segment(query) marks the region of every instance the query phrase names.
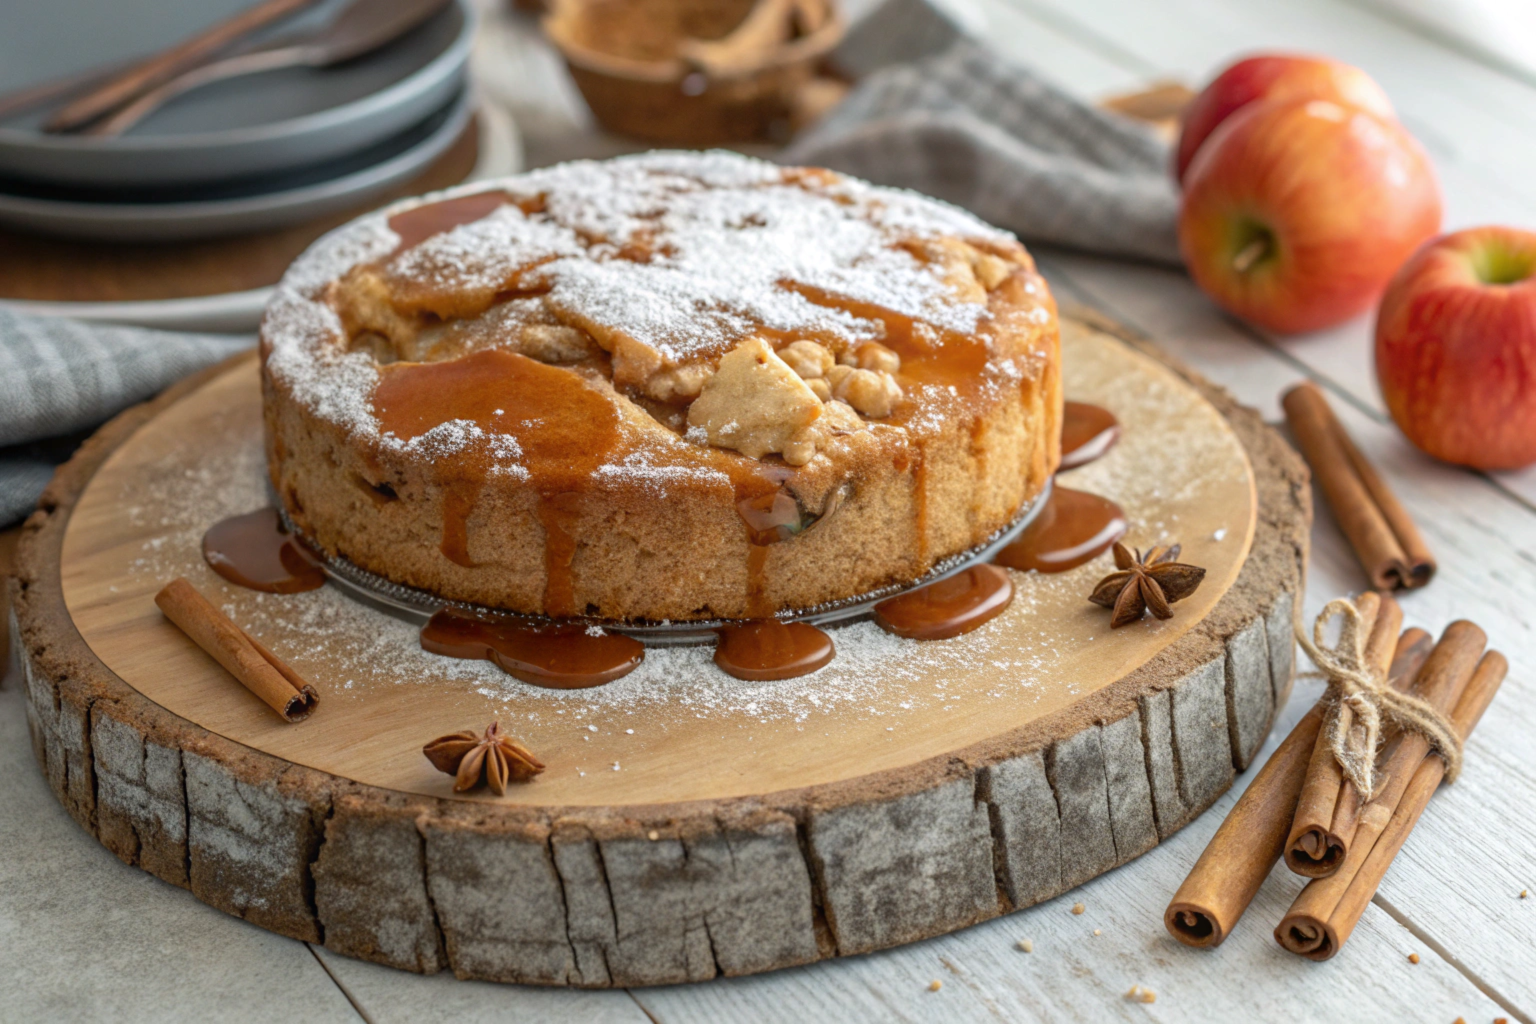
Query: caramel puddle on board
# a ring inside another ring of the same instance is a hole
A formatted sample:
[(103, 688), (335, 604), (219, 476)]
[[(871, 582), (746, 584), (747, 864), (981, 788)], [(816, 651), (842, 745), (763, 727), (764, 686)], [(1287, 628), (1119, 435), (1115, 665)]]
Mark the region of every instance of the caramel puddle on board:
[(922, 640), (948, 639), (974, 630), (1006, 609), (1014, 597), (1013, 583), (1007, 573), (991, 565), (983, 564), (970, 567), (955, 575), (890, 599), (877, 605), (874, 612), (877, 623), (887, 631), (906, 638)]
[(1021, 571), (1035, 570), (1046, 573), (1063, 572), (1088, 562), (1108, 549), (1127, 532), (1128, 526), (1123, 510), (1115, 503), (1097, 495), (1064, 487), (1058, 485), (1053, 488), (1045, 506), (1019, 537), (994, 556), (994, 562)]
[(1119, 439), (1121, 431), (1119, 421), (1108, 409), (1087, 403), (1065, 401), (1064, 406), (1061, 440), (1061, 461), (1058, 470), (1065, 470), (1081, 466), (1100, 458), (1110, 450)]
[(448, 608), (436, 612), (420, 632), (421, 648), (432, 653), (469, 660), (487, 660), (524, 682), (550, 689), (581, 689), (606, 684), (632, 672), (644, 658), (644, 644), (631, 637), (609, 632), (590, 633), (585, 625), (573, 623), (535, 625), (514, 620), (479, 619)]
[(237, 585), (262, 592), (286, 594), (319, 589), (326, 581), (326, 575), (316, 556), (284, 529), (276, 508), (268, 507), (219, 521), (206, 531), (202, 544), (203, 555), (208, 565), (223, 578)]
[(744, 680), (780, 680), (808, 674), (828, 664), (836, 652), (831, 637), (816, 626), (799, 622), (785, 623), (775, 619), (763, 619), (726, 626), (718, 630), (719, 638), (714, 655), (715, 664), (728, 674)]

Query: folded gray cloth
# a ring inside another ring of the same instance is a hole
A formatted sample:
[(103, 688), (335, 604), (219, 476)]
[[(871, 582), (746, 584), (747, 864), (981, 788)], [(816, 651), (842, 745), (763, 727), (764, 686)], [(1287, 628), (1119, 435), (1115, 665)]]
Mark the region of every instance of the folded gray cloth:
[(29, 514), (57, 462), (68, 456), (78, 436), (128, 406), (153, 396), (173, 381), (252, 345), (253, 337), (179, 333), (138, 328), (88, 324), (72, 320), (23, 314), (0, 307), (0, 527), (9, 525)]
[(954, 203), (1026, 239), (1096, 252), (1180, 264), (1175, 230), (1178, 198), (1169, 173), (1168, 146), (1145, 126), (1080, 101), (970, 40), (959, 37), (959, 28), (921, 0), (893, 0), (858, 27), (835, 56), (839, 66), (860, 69), (880, 66), (889, 56), (906, 57), (935, 43), (945, 48), (915, 61), (879, 67), (846, 100), (781, 155), (783, 162), (828, 166), (882, 184), (910, 188)]
[(856, 19), (829, 59), (834, 69), (850, 80), (859, 81), (888, 66), (913, 62), (943, 51), (970, 33), (957, 13), (950, 10), (945, 0), (885, 0), (876, 10)]

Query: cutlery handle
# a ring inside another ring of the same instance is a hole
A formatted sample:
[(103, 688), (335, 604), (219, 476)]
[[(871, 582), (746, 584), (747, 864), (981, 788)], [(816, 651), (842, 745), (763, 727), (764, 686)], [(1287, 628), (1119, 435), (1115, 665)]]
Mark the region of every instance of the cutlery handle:
[(80, 134), (101, 137), (114, 137), (126, 131), (175, 97), (214, 82), (249, 74), (312, 63), (309, 49), (302, 46), (290, 46), (266, 50), (260, 50), (198, 66), (138, 96), (130, 102), (84, 128)]
[(130, 67), (126, 72), (68, 104), (45, 123), (44, 130), (51, 132), (69, 131), (88, 123), (112, 109), (198, 65), (247, 34), (267, 26), (313, 4), (317, 0), (265, 0), (259, 4)]
[(0, 96), (0, 121), (45, 104), (104, 84), (113, 76), (132, 66), (132, 62), (123, 62), (106, 68), (95, 68), (61, 78), (22, 88)]

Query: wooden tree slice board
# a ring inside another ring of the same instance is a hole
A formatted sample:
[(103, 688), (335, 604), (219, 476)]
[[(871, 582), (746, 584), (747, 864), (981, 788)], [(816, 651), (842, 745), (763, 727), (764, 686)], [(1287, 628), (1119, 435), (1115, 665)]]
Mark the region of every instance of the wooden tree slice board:
[[(724, 677), (700, 650), (652, 651), (636, 674), (600, 690), (556, 693), (523, 685), (488, 665), (445, 660), (416, 650), (413, 628), (333, 591), (275, 598), (228, 587), (202, 565), (197, 542), (209, 522), (263, 503), (259, 397), (254, 360), (236, 360), (109, 424), (60, 472), (22, 540), (16, 612), (38, 759), (64, 806), (118, 855), (251, 922), (349, 954), (417, 971), (451, 968), (462, 977), (581, 986), (656, 984), (765, 970), (937, 935), (1050, 897), (1146, 851), (1211, 803), (1259, 747), (1292, 679), (1291, 611), (1304, 563), (1310, 501), (1300, 461), (1250, 412), (1144, 347), (1070, 320), (1063, 325), (1067, 394), (1114, 408), (1128, 429), (1104, 460), (1064, 475), (1061, 483), (1107, 494), (1127, 507), (1133, 544), (1178, 540), (1208, 578), (1172, 619), (1109, 632), (1106, 613), (1083, 600), (1108, 559), (1056, 576), (1019, 576), (1015, 606), (975, 634), (934, 644), (895, 640), (864, 624), (834, 631), (840, 657), (818, 675), (783, 683), (749, 684)], [(158, 615), (152, 594), (174, 575), (186, 575), (321, 689), (320, 709), (302, 725), (284, 725)], [(426, 739), (498, 717), (551, 767), (507, 796), (456, 796), (419, 753)]]

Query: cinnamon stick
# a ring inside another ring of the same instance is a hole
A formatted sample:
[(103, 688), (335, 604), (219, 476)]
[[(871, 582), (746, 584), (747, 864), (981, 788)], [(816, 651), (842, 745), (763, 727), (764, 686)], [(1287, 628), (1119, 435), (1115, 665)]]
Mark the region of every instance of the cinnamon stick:
[[(1269, 758), (1240, 797), (1165, 910), (1164, 925), (1173, 937), (1190, 946), (1205, 948), (1219, 945), (1233, 929), (1282, 853), (1315, 741), (1322, 724), (1324, 708), (1321, 702), (1307, 712)], [(1398, 650), (1406, 654), (1418, 645), (1420, 631), (1410, 630), (1399, 639)]]
[(209, 601), (186, 578), (178, 578), (165, 586), (156, 596), (156, 603), (167, 617), (247, 688), (271, 707), (288, 722), (298, 722), (308, 717), (318, 702), (318, 695), (312, 686), (259, 642), (242, 630)]
[[(1406, 757), (1388, 760), (1380, 790), (1362, 810), (1355, 831), (1341, 851), (1342, 859), (1336, 870), (1309, 883), (1297, 897), (1280, 928), (1274, 933), (1283, 946), (1301, 955), (1310, 955), (1327, 943), (1326, 922), (1359, 871), (1403, 791), (1427, 751), (1427, 743), (1417, 747), (1417, 757), (1410, 764)], [(1452, 708), (1467, 687), (1487, 639), (1481, 629), (1468, 622), (1455, 622), (1449, 626), (1420, 672), (1415, 694), (1444, 712)]]
[(1365, 458), (1333, 413), (1320, 389), (1308, 381), (1289, 390), (1281, 399), (1291, 431), (1319, 483), (1339, 523), (1371, 581), (1377, 590), (1411, 589), (1428, 584), (1436, 569), (1435, 561), (1411, 517), (1371, 463)]
[[(1385, 791), (1362, 810), (1360, 831), (1342, 869), (1334, 877), (1309, 883), (1275, 931), (1277, 942), (1290, 951), (1317, 961), (1329, 959), (1342, 948), (1382, 881), (1384, 875), (1443, 778), (1446, 763), (1433, 754), (1401, 772), (1406, 781), (1389, 780)], [(1508, 670), (1507, 660), (1498, 651), (1490, 651), (1479, 660), (1450, 718), (1457, 734), (1464, 742), (1492, 701)]]
[[(1342, 856), (1342, 851), (1331, 846), (1327, 838), (1346, 781), (1334, 753), (1327, 728), (1321, 730), (1315, 741), (1285, 847), (1285, 860), (1291, 871), (1311, 877), (1320, 877), (1334, 872)], [(1393, 640), (1401, 627), (1402, 612), (1395, 599), (1368, 592), (1357, 597), (1356, 604), (1361, 616), (1361, 628), (1367, 632), (1366, 663), (1386, 673), (1394, 654)], [(1347, 731), (1351, 728), (1353, 714), (1347, 704), (1338, 709), (1340, 728)]]

